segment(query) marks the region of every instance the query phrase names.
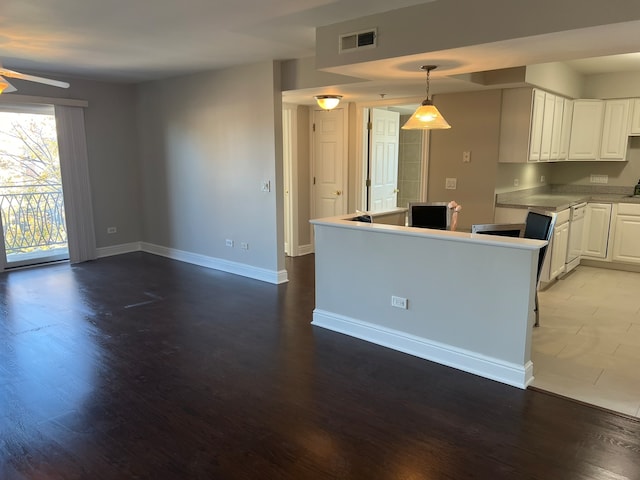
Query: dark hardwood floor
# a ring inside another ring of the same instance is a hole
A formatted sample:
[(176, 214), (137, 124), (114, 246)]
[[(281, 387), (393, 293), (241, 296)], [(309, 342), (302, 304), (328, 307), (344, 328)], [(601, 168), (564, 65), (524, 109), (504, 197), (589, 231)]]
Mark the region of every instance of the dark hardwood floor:
[(277, 286), (137, 252), (72, 266), (62, 264), (0, 274), (0, 479), (299, 479), (640, 479), (640, 424), (635, 420), (536, 391), (524, 391), (309, 325), (314, 305), (313, 255), (287, 260), (291, 282)]

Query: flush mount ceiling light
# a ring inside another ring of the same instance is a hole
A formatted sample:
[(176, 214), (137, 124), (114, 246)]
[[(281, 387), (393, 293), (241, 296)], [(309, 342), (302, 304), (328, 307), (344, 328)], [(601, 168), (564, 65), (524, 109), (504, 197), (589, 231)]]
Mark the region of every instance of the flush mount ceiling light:
[(427, 73), (426, 84), (426, 98), (410, 118), (402, 127), (402, 129), (447, 129), (451, 127), (438, 110), (429, 98), (430, 72), (438, 67), (434, 65), (424, 65), (419, 68)]
[(337, 95), (319, 95), (314, 97), (318, 105), (321, 108), (328, 111), (333, 109), (337, 107), (342, 97), (343, 96)]

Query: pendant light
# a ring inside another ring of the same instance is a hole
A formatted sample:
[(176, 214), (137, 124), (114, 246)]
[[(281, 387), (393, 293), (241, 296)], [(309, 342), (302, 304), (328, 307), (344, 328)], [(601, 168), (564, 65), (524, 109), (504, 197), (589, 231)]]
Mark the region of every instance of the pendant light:
[(426, 86), (426, 98), (405, 124), (402, 127), (402, 129), (449, 129), (451, 127), (438, 110), (429, 98), (430, 72), (438, 67), (434, 65), (424, 65), (419, 68), (427, 73)]
[(341, 95), (319, 95), (314, 97), (318, 105), (321, 108), (328, 111), (333, 109), (337, 107), (342, 97)]

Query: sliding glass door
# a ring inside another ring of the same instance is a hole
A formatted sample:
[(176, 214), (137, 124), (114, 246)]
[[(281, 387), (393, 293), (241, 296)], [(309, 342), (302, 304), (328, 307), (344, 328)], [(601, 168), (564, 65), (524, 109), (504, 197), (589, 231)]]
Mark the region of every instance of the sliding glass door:
[(0, 106), (0, 215), (3, 257), (5, 268), (29, 265), (68, 259), (67, 235), (55, 116), (53, 107), (44, 105)]

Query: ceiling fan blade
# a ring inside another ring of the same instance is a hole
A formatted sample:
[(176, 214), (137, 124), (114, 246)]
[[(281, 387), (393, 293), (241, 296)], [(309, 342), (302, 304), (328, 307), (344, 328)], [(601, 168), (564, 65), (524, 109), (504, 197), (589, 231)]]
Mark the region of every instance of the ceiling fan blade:
[(69, 83), (36, 76), (25, 74), (2, 68), (0, 71), (0, 75), (6, 77), (13, 78), (35, 82), (45, 84), (62, 88), (67, 88), (71, 85)]
[(17, 89), (4, 78), (0, 75), (0, 86), (6, 87), (1, 89), (1, 93), (9, 93), (17, 91)]

